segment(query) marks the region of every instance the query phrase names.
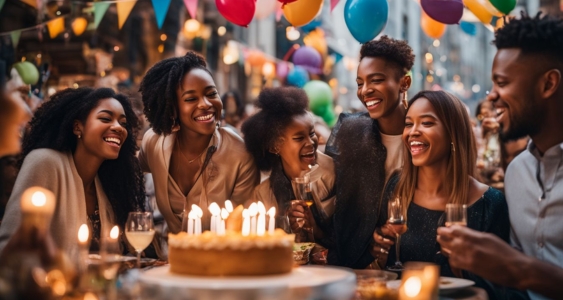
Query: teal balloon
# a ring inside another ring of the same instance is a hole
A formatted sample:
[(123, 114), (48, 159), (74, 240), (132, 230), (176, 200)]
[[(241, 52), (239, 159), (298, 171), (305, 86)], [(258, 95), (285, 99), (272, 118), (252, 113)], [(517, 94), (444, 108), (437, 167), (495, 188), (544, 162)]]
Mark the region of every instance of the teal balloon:
[(516, 6), (516, 0), (490, 0), (490, 2), (498, 11), (504, 13), (502, 14), (508, 15)]
[(286, 78), (286, 80), (287, 84), (301, 88), (303, 88), (309, 80), (309, 75), (306, 69), (300, 66), (295, 66), (288, 74)]
[(345, 22), (353, 37), (361, 43), (365, 43), (375, 38), (384, 28), (388, 19), (389, 8), (387, 0), (347, 0), (345, 4), (344, 13)]
[(327, 106), (332, 104), (332, 90), (330, 86), (326, 83), (322, 81), (318, 80), (314, 80), (309, 82), (303, 87), (309, 99), (309, 106), (312, 112), (316, 114), (321, 116)]

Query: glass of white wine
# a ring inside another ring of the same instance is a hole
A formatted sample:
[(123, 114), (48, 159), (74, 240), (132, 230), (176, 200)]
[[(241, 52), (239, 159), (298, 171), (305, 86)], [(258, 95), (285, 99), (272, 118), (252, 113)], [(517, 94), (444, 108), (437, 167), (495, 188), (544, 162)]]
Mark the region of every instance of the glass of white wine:
[(396, 198), (393, 200), (388, 202), (388, 221), (387, 223), (396, 235), (395, 249), (396, 253), (396, 263), (392, 266), (388, 267), (388, 270), (395, 271), (401, 271), (405, 269), (400, 259), (400, 239), (401, 235), (407, 231), (407, 227), (406, 220), (400, 199)]
[(464, 204), (456, 204), (450, 203), (446, 204), (445, 215), (446, 215), (445, 226), (448, 227), (455, 225), (467, 226), (467, 206)]
[(130, 244), (135, 250), (137, 254), (137, 267), (140, 268), (140, 260), (141, 252), (149, 246), (153, 239), (155, 233), (154, 228), (153, 221), (153, 217), (151, 212), (130, 212), (127, 220), (125, 234), (127, 239)]

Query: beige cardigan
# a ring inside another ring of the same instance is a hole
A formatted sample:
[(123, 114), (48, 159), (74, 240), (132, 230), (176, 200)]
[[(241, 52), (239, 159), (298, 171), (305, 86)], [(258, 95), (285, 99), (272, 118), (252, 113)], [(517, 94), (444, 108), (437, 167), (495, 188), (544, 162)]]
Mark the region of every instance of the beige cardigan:
[[(207, 148), (213, 146), (217, 148), (204, 172), (191, 189), (186, 197), (177, 190), (169, 191), (171, 177), (169, 174), (170, 160), (176, 137), (175, 133), (166, 136), (156, 134), (151, 128), (146, 132), (143, 139), (139, 158), (143, 171), (152, 173), (154, 184), (157, 206), (167, 222), (170, 232), (175, 233), (181, 231), (182, 217), (182, 211), (174, 213), (171, 206), (171, 201), (178, 201), (187, 202), (189, 208), (193, 204), (198, 204), (205, 214), (202, 220), (202, 226), (204, 230), (209, 228), (209, 222), (210, 214), (207, 208), (213, 201), (223, 208), (225, 200), (232, 200), (234, 207), (252, 198), (254, 189), (259, 182), (259, 173), (250, 154), (246, 152), (243, 140), (233, 132), (224, 128), (217, 128)], [(199, 159), (202, 166), (206, 156), (205, 153)]]
[[(85, 195), (82, 180), (77, 172), (71, 153), (64, 153), (51, 149), (37, 149), (30, 152), (26, 157), (17, 178), (0, 227), (0, 253), (9, 239), (19, 226), (21, 218), (20, 198), (23, 193), (28, 187), (39, 186), (54, 192), (57, 202), (50, 227), (51, 234), (57, 247), (63, 250), (70, 256), (76, 251), (78, 230), (81, 224), (88, 224)], [(101, 222), (102, 235), (109, 234), (109, 230), (115, 224), (113, 211), (99, 180), (96, 175), (95, 183)]]

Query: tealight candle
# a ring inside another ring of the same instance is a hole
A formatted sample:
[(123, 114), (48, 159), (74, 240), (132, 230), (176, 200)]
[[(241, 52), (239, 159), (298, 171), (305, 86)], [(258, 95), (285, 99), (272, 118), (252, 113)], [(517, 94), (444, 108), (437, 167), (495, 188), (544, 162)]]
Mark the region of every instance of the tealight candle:
[(242, 216), (243, 216), (242, 235), (244, 236), (248, 236), (250, 233), (250, 225), (249, 210), (247, 209), (243, 209)]
[(225, 208), (229, 214), (232, 213), (234, 209), (233, 210), (233, 205), (231, 201), (230, 200), (226, 200), (225, 203)]
[(438, 299), (439, 268), (437, 265), (426, 263), (414, 262), (406, 263), (402, 276), (402, 283), (399, 292), (399, 299), (403, 300), (407, 299), (412, 300), (429, 300)]
[(220, 223), (220, 218), (221, 210), (217, 203), (214, 202), (209, 206), (209, 210), (212, 215), (210, 223), (210, 231), (213, 233), (218, 233), (218, 227), (217, 225), (219, 221)]
[(227, 208), (223, 208), (221, 211), (221, 220), (219, 228), (219, 230), (218, 234), (221, 235), (225, 235), (226, 231), (226, 228), (225, 221), (228, 217), (229, 216), (229, 212), (225, 209)]
[(248, 211), (250, 218), (250, 233), (252, 234), (256, 234), (256, 216), (258, 212), (256, 203), (252, 203), (249, 208)]
[(267, 214), (269, 215), (269, 219), (268, 232), (270, 235), (274, 234), (275, 226), (275, 217), (276, 211), (275, 207), (271, 207), (268, 211)]
[(192, 204), (192, 211), (194, 211), (195, 221), (195, 235), (200, 235), (202, 232), (202, 228), (201, 219), (203, 215), (203, 210), (198, 206), (194, 204)]
[(260, 200), (257, 205), (258, 215), (257, 228), (257, 232), (255, 233), (259, 236), (263, 236), (265, 234), (266, 226), (265, 218), (266, 210), (264, 205)]

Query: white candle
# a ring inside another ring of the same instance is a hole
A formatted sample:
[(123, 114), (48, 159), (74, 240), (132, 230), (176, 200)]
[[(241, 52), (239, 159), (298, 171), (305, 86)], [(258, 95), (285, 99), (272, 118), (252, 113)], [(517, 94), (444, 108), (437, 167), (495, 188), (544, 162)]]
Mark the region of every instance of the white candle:
[(268, 211), (267, 213), (269, 216), (269, 222), (268, 231), (270, 235), (274, 234), (275, 226), (275, 217), (276, 211), (275, 207), (271, 207)]
[(242, 235), (244, 236), (248, 236), (250, 233), (250, 224), (249, 213), (248, 209), (243, 209), (242, 216), (243, 216)]
[(221, 211), (221, 220), (219, 228), (219, 235), (225, 235), (226, 231), (226, 229), (225, 220), (228, 218), (229, 214), (229, 213), (224, 207)]
[(192, 209), (188, 215), (188, 225), (187, 234), (189, 235), (193, 235), (194, 233), (194, 224), (196, 217), (195, 213)]
[(233, 206), (231, 201), (230, 200), (226, 200), (225, 203), (225, 208), (229, 214), (233, 212)]
[(258, 212), (257, 209), (257, 205), (256, 203), (252, 203), (249, 208), (248, 211), (250, 218), (250, 234), (256, 234), (256, 216)]
[(217, 225), (220, 220), (220, 216), (221, 210), (217, 203), (213, 202), (209, 207), (209, 210), (212, 215), (211, 219), (210, 228), (211, 232), (214, 233), (218, 233), (218, 227)]
[(194, 211), (195, 223), (195, 235), (200, 235), (202, 232), (202, 228), (201, 219), (203, 215), (203, 213), (202, 209), (198, 206), (194, 204), (192, 204), (192, 211)]
[(258, 217), (257, 232), (256, 232), (258, 236), (262, 236), (265, 234), (266, 226), (266, 222), (265, 220), (266, 210), (264, 205), (260, 200), (257, 205), (258, 211)]

